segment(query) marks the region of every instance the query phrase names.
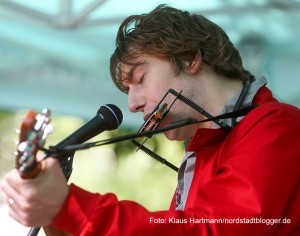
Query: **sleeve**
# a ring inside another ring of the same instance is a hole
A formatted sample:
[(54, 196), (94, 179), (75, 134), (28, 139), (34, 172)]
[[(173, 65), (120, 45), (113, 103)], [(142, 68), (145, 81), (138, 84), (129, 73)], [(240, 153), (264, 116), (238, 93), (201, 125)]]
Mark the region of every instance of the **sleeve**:
[[(85, 236), (92, 235), (112, 235), (129, 236), (141, 235), (145, 236), (156, 235), (197, 235), (201, 236), (218, 235), (226, 236), (279, 235), (286, 235), (293, 230), (297, 232), (289, 235), (296, 235), (299, 231), (300, 194), (299, 187), (300, 159), (299, 145), (300, 135), (300, 124), (290, 125), (296, 120), (294, 116), (285, 115), (280, 111), (270, 109), (270, 112), (264, 112), (265, 116), (257, 118), (250, 113), (245, 121), (248, 125), (240, 132), (235, 134), (233, 139), (228, 141), (222, 151), (222, 155), (218, 159), (213, 178), (199, 188), (193, 186), (194, 190), (184, 211), (177, 211), (171, 210), (151, 212), (134, 201), (119, 201), (114, 194), (107, 194), (103, 195), (90, 193), (72, 184), (67, 198), (61, 210), (52, 222), (53, 225), (75, 235)], [(280, 221), (285, 218), (291, 218), (292, 223), (283, 225)], [(194, 179), (192, 185), (198, 184)]]
[[(154, 212), (150, 212), (136, 202), (130, 201), (119, 201), (115, 195), (110, 193), (103, 195), (90, 193), (71, 183), (69, 194), (60, 211), (54, 219), (52, 225), (61, 229), (74, 235), (86, 236), (91, 235), (118, 235), (122, 236), (143, 235), (171, 235), (169, 234), (179, 235), (176, 227), (172, 229), (170, 225), (175, 223), (169, 220), (181, 219), (185, 221), (184, 216), (181, 211), (171, 211), (173, 210)], [(185, 229), (184, 235), (193, 235), (192, 232), (194, 232), (192, 225), (189, 225), (191, 234), (190, 234)], [(182, 235), (183, 235), (183, 229), (181, 229)]]

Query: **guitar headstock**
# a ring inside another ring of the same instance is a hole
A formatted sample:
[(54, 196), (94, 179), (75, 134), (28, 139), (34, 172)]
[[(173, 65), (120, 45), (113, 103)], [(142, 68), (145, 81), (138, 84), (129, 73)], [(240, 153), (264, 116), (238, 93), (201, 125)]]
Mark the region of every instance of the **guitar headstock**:
[(50, 111), (44, 108), (42, 112), (43, 113), (39, 114), (32, 110), (28, 111), (24, 118), (20, 128), (19, 137), (18, 148), (16, 152), (16, 167), (23, 178), (34, 178), (40, 171), (40, 163), (36, 159), (36, 155), (39, 149), (40, 149), (44, 146), (47, 136), (53, 131), (53, 127), (50, 123)]

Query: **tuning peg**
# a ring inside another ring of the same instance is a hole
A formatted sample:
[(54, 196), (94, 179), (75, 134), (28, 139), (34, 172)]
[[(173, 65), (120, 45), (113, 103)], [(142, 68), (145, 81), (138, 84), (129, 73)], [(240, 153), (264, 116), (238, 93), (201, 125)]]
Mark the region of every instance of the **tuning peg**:
[(28, 146), (26, 142), (24, 142), (20, 143), (20, 145), (18, 146), (18, 150), (21, 152), (24, 152)]
[(19, 140), (13, 140), (13, 142), (17, 145), (19, 145)]
[(54, 129), (53, 125), (49, 124), (48, 124), (44, 131), (45, 133), (49, 134), (53, 133)]
[(12, 151), (12, 155), (16, 157), (18, 156), (18, 151), (14, 151), (13, 153)]
[(21, 132), (20, 129), (16, 129), (15, 131), (17, 135), (18, 133), (18, 136)]
[(44, 129), (43, 134), (42, 136), (39, 144), (41, 145), (39, 146), (43, 146), (45, 142), (45, 141), (49, 134), (51, 134), (54, 130), (54, 129), (53, 125), (49, 124), (48, 123)]
[(43, 110), (42, 108), (42, 113), (47, 116), (50, 116), (51, 115), (51, 111), (48, 109), (44, 108)]

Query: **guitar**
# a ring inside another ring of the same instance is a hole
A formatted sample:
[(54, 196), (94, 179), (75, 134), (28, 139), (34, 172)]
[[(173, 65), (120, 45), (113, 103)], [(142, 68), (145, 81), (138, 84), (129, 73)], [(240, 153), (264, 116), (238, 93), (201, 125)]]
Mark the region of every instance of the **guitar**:
[[(19, 132), (19, 140), (17, 150), (15, 153), (16, 157), (16, 168), (20, 174), (23, 179), (33, 178), (37, 176), (41, 170), (41, 166), (39, 162), (36, 158), (37, 152), (44, 149), (47, 136), (53, 132), (53, 126), (50, 124), (51, 118), (50, 119), (51, 114), (50, 110), (44, 109), (41, 114), (39, 114), (32, 110), (28, 111), (23, 120)], [(44, 226), (44, 230), (47, 236), (66, 236), (70, 234), (52, 226)], [(32, 228), (28, 235), (37, 235), (40, 228)], [(32, 231), (35, 234), (31, 234)]]

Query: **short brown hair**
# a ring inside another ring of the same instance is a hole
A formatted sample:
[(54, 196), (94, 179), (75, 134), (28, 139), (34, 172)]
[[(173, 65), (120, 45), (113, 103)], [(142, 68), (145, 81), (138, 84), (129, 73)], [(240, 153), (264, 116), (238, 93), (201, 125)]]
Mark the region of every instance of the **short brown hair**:
[(197, 14), (191, 14), (187, 11), (183, 11), (164, 5), (160, 5), (148, 14), (134, 15), (128, 17), (122, 23), (117, 34), (116, 43), (116, 48), (110, 59), (110, 72), (113, 80), (116, 85), (121, 91), (126, 92), (122, 82), (121, 74), (120, 63), (131, 65), (135, 65), (141, 63), (136, 60), (140, 54), (144, 54), (156, 56), (164, 59), (168, 59), (173, 65), (177, 73), (187, 70), (185, 62), (192, 61), (200, 53), (202, 60), (214, 71), (227, 77), (253, 81), (255, 77), (243, 68), (242, 60), (238, 51), (234, 46), (225, 32), (219, 26), (202, 16)]

